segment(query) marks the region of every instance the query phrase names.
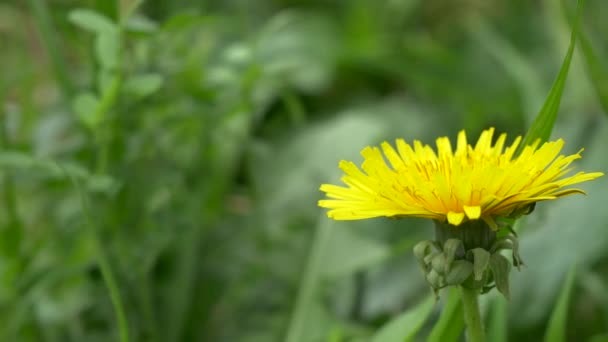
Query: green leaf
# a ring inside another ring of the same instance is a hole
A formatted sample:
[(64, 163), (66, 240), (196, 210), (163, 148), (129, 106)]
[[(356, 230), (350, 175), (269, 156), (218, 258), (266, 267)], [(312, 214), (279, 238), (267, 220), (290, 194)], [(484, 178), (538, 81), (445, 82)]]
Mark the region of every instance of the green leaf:
[(144, 0), (133, 0), (135, 1), (126, 2), (126, 6), (121, 6), (120, 13), (121, 22), (124, 22), (129, 20), (133, 14), (138, 8), (139, 6), (143, 4)]
[(152, 94), (160, 89), (163, 83), (163, 79), (161, 75), (156, 73), (148, 73), (134, 76), (128, 79), (125, 83), (125, 91), (137, 97), (145, 97)]
[(72, 107), (76, 115), (81, 122), (90, 129), (95, 129), (99, 124), (102, 120), (102, 118), (96, 116), (96, 110), (99, 105), (99, 101), (97, 97), (92, 93), (86, 92), (78, 95), (74, 98), (72, 103)]
[(96, 36), (95, 45), (95, 49), (96, 57), (101, 66), (105, 69), (114, 69), (118, 64), (120, 56), (120, 36), (118, 32), (102, 32)]
[(591, 80), (601, 105), (604, 111), (604, 113), (608, 115), (608, 66), (602, 63), (602, 59), (598, 58), (594, 51), (589, 39), (585, 34), (583, 30), (580, 30), (578, 39), (579, 38), (581, 49), (585, 58), (588, 74)]
[(511, 267), (511, 264), (507, 258), (499, 253), (491, 254), (490, 261), (490, 267), (493, 273), (496, 287), (500, 293), (501, 293), (508, 299), (510, 295), (509, 288), (509, 275)]
[(557, 77), (554, 82), (548, 96), (524, 138), (522, 142), (519, 146), (518, 153), (522, 151), (525, 146), (530, 145), (540, 138), (541, 143), (547, 141), (551, 134), (558, 112), (564, 87), (568, 74), (572, 58), (575, 48), (576, 39), (578, 35), (580, 18), (582, 14), (584, 6), (584, 0), (578, 0), (577, 14), (572, 29), (569, 47)]
[(570, 268), (556, 304), (551, 315), (545, 337), (545, 341), (550, 342), (562, 342), (566, 341), (567, 315), (571, 295), (572, 295), (575, 282), (576, 266), (575, 264)]
[(458, 342), (464, 328), (464, 321), (462, 307), (462, 303), (457, 287), (452, 287), (449, 291), (447, 302), (441, 310), (441, 314), (438, 321), (435, 324), (426, 342)]
[(127, 22), (125, 24), (125, 29), (129, 31), (129, 32), (133, 32), (149, 34), (153, 33), (159, 30), (159, 26), (157, 23), (146, 17), (141, 15), (136, 15), (128, 18)]
[(116, 72), (111, 70), (104, 69), (100, 69), (97, 73), (97, 88), (101, 98), (105, 96), (111, 88), (113, 83), (114, 78), (118, 76)]
[(70, 12), (68, 16), (68, 20), (81, 28), (92, 32), (97, 34), (108, 33), (116, 33), (119, 31), (118, 26), (114, 23), (108, 18), (101, 14), (91, 10), (87, 9), (75, 9)]
[(411, 341), (422, 327), (425, 322), (429, 317), (433, 310), (435, 304), (435, 300), (433, 296), (430, 295), (416, 306), (410, 310), (404, 312), (384, 325), (372, 338), (371, 342), (394, 342)]
[(0, 170), (9, 170), (20, 173), (29, 172), (36, 175), (47, 177), (53, 179), (67, 179), (68, 174), (66, 172), (85, 183), (88, 191), (110, 194), (114, 194), (120, 184), (113, 178), (103, 175), (97, 175), (90, 173), (87, 169), (80, 165), (72, 162), (66, 162), (58, 163), (52, 160), (40, 158), (24, 153), (16, 151), (5, 150), (0, 152)]

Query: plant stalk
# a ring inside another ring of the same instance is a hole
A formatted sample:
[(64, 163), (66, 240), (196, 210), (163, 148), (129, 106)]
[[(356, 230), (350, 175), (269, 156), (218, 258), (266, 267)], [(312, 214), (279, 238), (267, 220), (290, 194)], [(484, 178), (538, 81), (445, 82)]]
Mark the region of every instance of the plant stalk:
[[(19, 229), (21, 222), (18, 212), (18, 208), (17, 199), (14, 181), (8, 171), (4, 174), (3, 181), (3, 185), (4, 189), (3, 194), (6, 207), (6, 212), (8, 219), (9, 226), (15, 227)], [(0, 149), (8, 149), (10, 144), (8, 136), (9, 132), (6, 126), (6, 114), (3, 108), (4, 104), (0, 95)]]
[(73, 87), (69, 75), (64, 56), (61, 53), (62, 49), (60, 47), (58, 35), (52, 21), (47, 2), (42, 0), (28, 0), (28, 5), (40, 34), (43, 43), (49, 55), (58, 83), (61, 88), (64, 99), (70, 99), (73, 93)]
[(129, 342), (130, 338), (128, 321), (123, 300), (122, 300), (120, 291), (104, 246), (98, 234), (99, 229), (91, 214), (88, 196), (76, 178), (66, 170), (62, 168), (64, 172), (71, 180), (80, 198), (82, 210), (86, 220), (86, 226), (88, 230), (96, 251), (97, 262), (104, 282), (108, 290), (118, 325), (119, 339), (120, 342)]
[(463, 305), (463, 310), (467, 333), (467, 341), (472, 342), (485, 342), (485, 334), (483, 324), (480, 313), (479, 305), (478, 301), (479, 291), (475, 289), (472, 289), (460, 286)]

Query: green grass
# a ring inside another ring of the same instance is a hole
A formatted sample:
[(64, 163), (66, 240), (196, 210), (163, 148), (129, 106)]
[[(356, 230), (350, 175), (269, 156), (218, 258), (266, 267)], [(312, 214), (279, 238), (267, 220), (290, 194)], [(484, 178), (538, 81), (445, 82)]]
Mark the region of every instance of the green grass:
[[(576, 0), (557, 5), (500, 0), (490, 5), (475, 2), (421, 1), (317, 1), (281, 0), (229, 1), (150, 0), (142, 2), (33, 0), (0, 4), (0, 104), (0, 340), (13, 341), (364, 341), (399, 333), (417, 340), (462, 340), (461, 305), (445, 292), (431, 313), (422, 300), (429, 292), (410, 249), (413, 244), (432, 235), (432, 226), (424, 220), (370, 220), (359, 222), (330, 222), (316, 205), (319, 184), (338, 181), (338, 160), (361, 161), (358, 152), (365, 146), (400, 137), (433, 143), (436, 136), (454, 136), (463, 127), (471, 138), (490, 125), (513, 136), (525, 135), (531, 125), (542, 139), (564, 137), (569, 154), (585, 147), (580, 169), (605, 172), (608, 168), (604, 50), (608, 26), (594, 19), (608, 13), (608, 3), (588, 0), (580, 18), (581, 30), (570, 37), (571, 23), (558, 15), (573, 17)], [(607, 282), (608, 250), (606, 201), (608, 182), (603, 178), (584, 188), (589, 194), (538, 205), (520, 233), (520, 251), (527, 267), (511, 273), (510, 302), (501, 304), (494, 289), (483, 303), (488, 336), (501, 340), (539, 341), (547, 336), (581, 340), (605, 338), (608, 304), (601, 294)], [(426, 321), (417, 316), (414, 329), (403, 329), (393, 322), (408, 321), (417, 308), (429, 316)], [(564, 287), (564, 278), (576, 261), (578, 270), (572, 287)], [(547, 120), (532, 124), (541, 108)]]

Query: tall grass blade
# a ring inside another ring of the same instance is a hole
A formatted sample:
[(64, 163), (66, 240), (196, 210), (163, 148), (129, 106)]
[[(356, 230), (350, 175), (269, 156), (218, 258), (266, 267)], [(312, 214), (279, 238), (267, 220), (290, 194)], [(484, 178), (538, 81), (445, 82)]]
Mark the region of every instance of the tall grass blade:
[(499, 342), (507, 342), (508, 338), (507, 328), (508, 324), (508, 308), (506, 299), (500, 296), (493, 299), (491, 307), (490, 318), (487, 334), (488, 334), (488, 341)]
[(73, 93), (73, 87), (67, 69), (64, 57), (59, 51), (63, 51), (60, 47), (57, 34), (49, 13), (47, 1), (42, 0), (28, 0), (28, 4), (33, 16), (45, 47), (49, 54), (57, 80), (65, 98), (70, 98)]
[(578, 38), (580, 42), (581, 49), (584, 56), (588, 73), (593, 85), (603, 110), (606, 115), (608, 115), (608, 65), (604, 64), (594, 51), (589, 39), (584, 32), (580, 30)]
[(412, 309), (404, 312), (383, 326), (373, 337), (371, 341), (374, 342), (381, 342), (412, 341), (415, 336), (429, 317), (433, 310), (435, 303), (435, 297), (429, 294), (425, 299)]
[(570, 268), (556, 304), (551, 315), (545, 337), (545, 342), (565, 342), (566, 340), (567, 317), (569, 304), (573, 291), (575, 280), (576, 267), (574, 265)]
[(450, 289), (447, 301), (441, 312), (440, 318), (435, 324), (426, 342), (454, 342), (458, 341), (464, 329), (464, 322), (462, 304), (461, 298), (456, 287)]
[(285, 339), (286, 342), (297, 342), (306, 340), (307, 334), (305, 323), (307, 316), (311, 311), (313, 305), (315, 292), (322, 272), (323, 258), (329, 242), (333, 228), (331, 221), (327, 220), (324, 214), (322, 214), (316, 229), (305, 271), (298, 290), (295, 304), (289, 324)]
[(539, 138), (541, 142), (548, 140), (552, 131), (558, 112), (565, 84), (568, 74), (575, 47), (577, 36), (578, 36), (580, 19), (582, 15), (584, 6), (584, 0), (579, 0), (577, 6), (577, 12), (572, 29), (569, 47), (557, 77), (554, 82), (548, 96), (545, 101), (540, 111), (537, 115), (519, 147), (519, 152), (521, 152), (525, 146), (530, 145)]

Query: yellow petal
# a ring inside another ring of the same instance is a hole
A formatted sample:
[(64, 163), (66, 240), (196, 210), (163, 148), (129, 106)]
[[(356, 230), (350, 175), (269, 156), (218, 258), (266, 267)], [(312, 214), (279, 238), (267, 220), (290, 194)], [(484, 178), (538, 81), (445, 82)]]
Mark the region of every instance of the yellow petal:
[(479, 206), (463, 206), (463, 209), (467, 217), (472, 220), (477, 219), (481, 216), (481, 207)]
[(450, 211), (447, 215), (447, 219), (450, 224), (458, 226), (463, 221), (465, 214), (463, 213), (458, 213)]

